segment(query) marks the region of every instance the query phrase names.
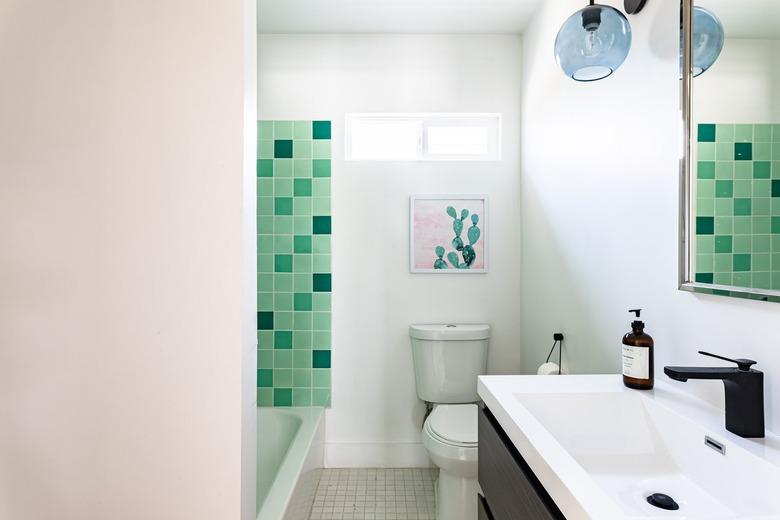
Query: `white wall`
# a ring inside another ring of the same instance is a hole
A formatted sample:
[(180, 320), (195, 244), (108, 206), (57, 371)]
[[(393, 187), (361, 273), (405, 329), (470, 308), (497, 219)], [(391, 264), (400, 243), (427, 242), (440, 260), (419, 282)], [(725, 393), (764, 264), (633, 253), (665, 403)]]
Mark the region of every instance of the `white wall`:
[[(551, 54), (557, 30), (568, 16), (583, 6), (576, 0), (545, 2), (525, 35), (523, 44), (522, 163), (522, 288), (523, 370), (530, 373), (545, 357), (553, 330), (563, 329), (567, 336), (565, 356), (572, 373), (619, 372), (621, 336), (629, 329), (629, 307), (643, 307), (649, 333), (656, 339), (656, 379), (670, 381), (662, 374), (662, 366), (672, 364), (710, 365), (712, 361), (695, 354), (700, 347), (726, 355), (755, 358), (766, 373), (767, 426), (780, 432), (780, 400), (776, 378), (780, 372), (779, 327), (780, 305), (688, 293), (677, 290), (678, 212), (678, 49), (679, 5), (674, 2), (649, 2), (640, 15), (630, 17), (634, 37), (632, 50), (625, 64), (610, 78), (590, 84), (579, 84), (563, 76)], [(722, 405), (723, 390), (720, 382), (691, 381), (677, 385)]]
[[(259, 44), (259, 117), (265, 119), (333, 119), (333, 371), (333, 405), (327, 416), (327, 463), (332, 466), (396, 466), (428, 464), (420, 439), (423, 406), (416, 398), (407, 325), (416, 322), (489, 322), (493, 327), (489, 364), (490, 373), (510, 373), (519, 371), (520, 255), (519, 161), (520, 39), (514, 36), (468, 36), (262, 35)], [(498, 163), (409, 163), (344, 162), (343, 157), (344, 114), (350, 112), (499, 112), (504, 114), (504, 158)], [(411, 275), (408, 271), (408, 196), (417, 193), (487, 193), (490, 197), (490, 273), (486, 275)]]
[(0, 88), (0, 347), (0, 517), (11, 519), (254, 519), (254, 228), (254, 190), (255, 42), (254, 1), (234, 0), (219, 3), (200, 0), (34, 2), (10, 0), (1, 3)]

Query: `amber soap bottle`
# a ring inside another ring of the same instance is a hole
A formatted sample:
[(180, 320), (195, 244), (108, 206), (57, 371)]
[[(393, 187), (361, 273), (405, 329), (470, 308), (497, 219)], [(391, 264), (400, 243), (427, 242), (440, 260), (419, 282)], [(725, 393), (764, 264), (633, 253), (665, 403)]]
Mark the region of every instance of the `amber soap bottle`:
[(654, 385), (654, 343), (652, 337), (644, 332), (645, 324), (639, 320), (641, 309), (633, 309), (628, 311), (635, 314), (636, 320), (631, 323), (632, 331), (623, 336), (622, 358), (623, 380), (625, 386), (633, 389), (644, 390), (652, 389)]

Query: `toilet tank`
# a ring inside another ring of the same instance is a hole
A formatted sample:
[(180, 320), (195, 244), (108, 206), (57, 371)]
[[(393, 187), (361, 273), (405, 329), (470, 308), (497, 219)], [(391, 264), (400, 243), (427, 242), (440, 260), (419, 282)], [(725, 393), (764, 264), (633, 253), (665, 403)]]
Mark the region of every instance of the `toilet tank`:
[(486, 373), (487, 353), (491, 326), (483, 324), (473, 325), (452, 325), (411, 325), (409, 330), (412, 348), (417, 393), (420, 399), (436, 404), (470, 403), (478, 401), (477, 388), (477, 377)]

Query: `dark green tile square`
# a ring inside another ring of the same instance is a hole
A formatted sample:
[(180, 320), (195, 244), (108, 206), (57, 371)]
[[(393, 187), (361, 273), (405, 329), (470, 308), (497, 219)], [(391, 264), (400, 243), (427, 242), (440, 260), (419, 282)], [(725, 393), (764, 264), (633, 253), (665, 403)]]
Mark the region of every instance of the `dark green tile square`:
[(276, 197), (274, 200), (274, 215), (293, 215), (293, 197)]
[(273, 369), (257, 369), (257, 387), (273, 387)]
[(312, 216), (312, 222), (313, 234), (318, 235), (327, 235), (331, 234), (331, 216)]
[(771, 230), (772, 234), (780, 234), (780, 216), (775, 216), (771, 217)]
[(733, 268), (734, 272), (746, 272), (751, 270), (751, 254), (734, 254), (733, 257)]
[(274, 140), (274, 158), (280, 159), (281, 158), (293, 158), (293, 140)]
[(332, 292), (332, 283), (331, 274), (327, 273), (316, 273), (312, 275), (313, 289), (314, 292)]
[(312, 350), (312, 368), (331, 368), (331, 350)]
[(294, 188), (293, 193), (295, 197), (312, 197), (312, 180), (308, 178), (300, 178), (298, 179), (294, 179)]
[(292, 407), (292, 388), (274, 388), (273, 403), (275, 407)]
[(273, 177), (273, 159), (257, 159), (257, 177)]
[(309, 235), (295, 235), (294, 238), (294, 253), (312, 253), (312, 237)]
[(746, 198), (739, 198), (734, 200), (734, 216), (746, 216), (752, 214), (752, 199)]
[(698, 142), (716, 142), (716, 124), (698, 124)]
[(292, 331), (274, 331), (274, 349), (292, 349), (293, 339), (293, 335)]
[(773, 179), (771, 185), (771, 194), (773, 198), (776, 198), (780, 197), (780, 179)]
[(293, 273), (293, 255), (275, 255), (274, 260), (274, 271), (284, 273)]
[(712, 273), (697, 273), (695, 276), (695, 280), (697, 283), (701, 283), (712, 284), (714, 280), (714, 274)]
[(257, 330), (273, 330), (274, 326), (274, 312), (257, 312)]
[(714, 217), (696, 217), (696, 235), (714, 235)]
[(717, 198), (726, 198), (733, 197), (733, 181), (729, 180), (717, 180), (715, 188)]
[(331, 139), (331, 121), (313, 121), (312, 126), (312, 138), (316, 140)]
[(734, 143), (734, 159), (737, 161), (747, 161), (752, 160), (752, 143)]
[(294, 293), (294, 310), (299, 311), (312, 311), (312, 293)]
[(732, 236), (715, 236), (715, 253), (732, 253)]
[(313, 177), (318, 178), (326, 178), (331, 177), (331, 159), (316, 159), (312, 161), (312, 171)]
[(771, 176), (771, 162), (767, 161), (757, 161), (753, 163), (753, 177), (756, 179), (769, 179)]

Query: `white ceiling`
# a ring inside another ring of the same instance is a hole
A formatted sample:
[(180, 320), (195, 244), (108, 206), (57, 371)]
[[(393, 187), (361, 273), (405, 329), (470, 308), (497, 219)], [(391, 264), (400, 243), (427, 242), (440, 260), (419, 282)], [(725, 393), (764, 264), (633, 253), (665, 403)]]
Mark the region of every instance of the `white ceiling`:
[(258, 0), (258, 32), (263, 33), (507, 33), (511, 34), (520, 33), (533, 15), (534, 10), (541, 0)]
[(695, 0), (695, 5), (703, 7), (713, 12), (722, 21), (727, 38), (780, 39), (780, 0)]

